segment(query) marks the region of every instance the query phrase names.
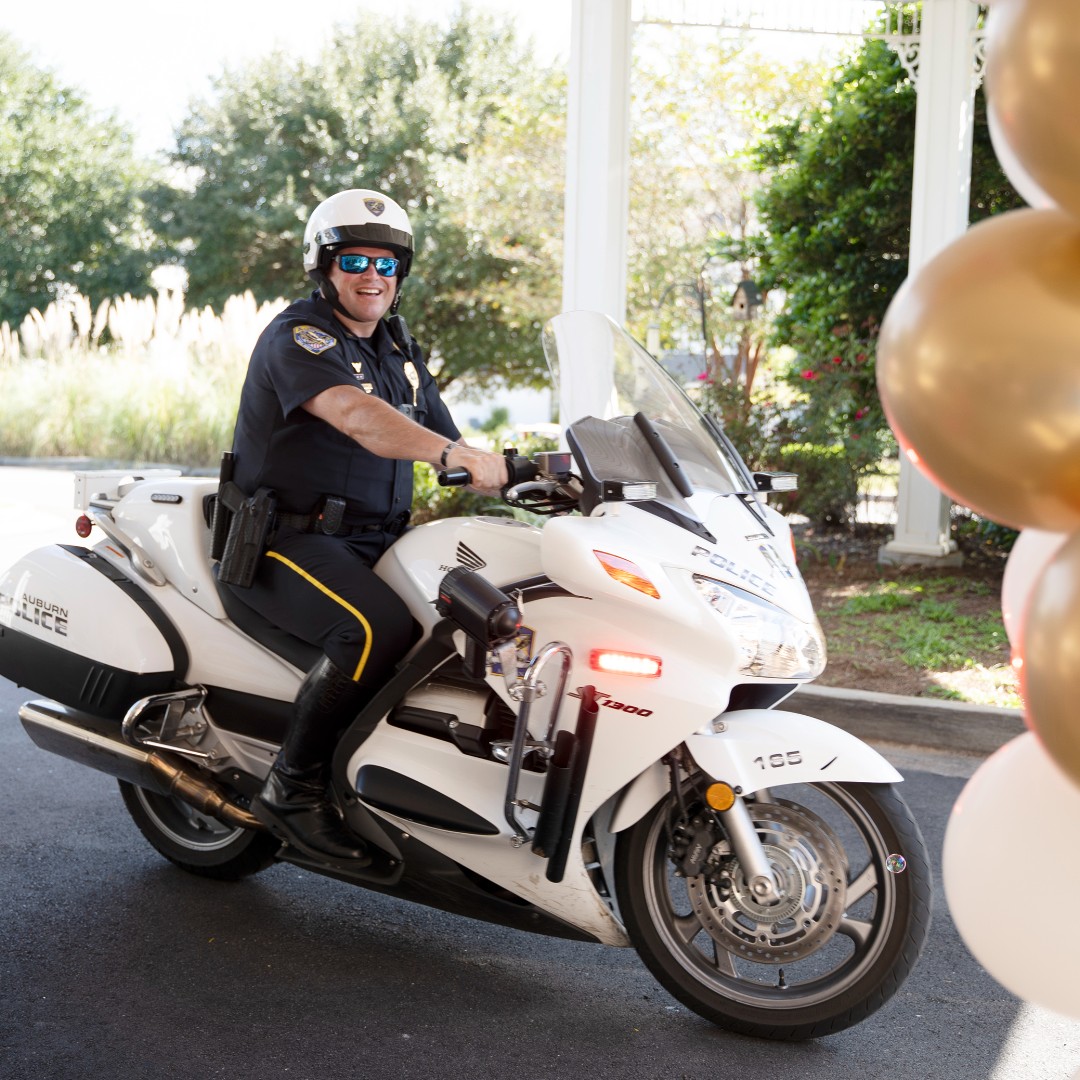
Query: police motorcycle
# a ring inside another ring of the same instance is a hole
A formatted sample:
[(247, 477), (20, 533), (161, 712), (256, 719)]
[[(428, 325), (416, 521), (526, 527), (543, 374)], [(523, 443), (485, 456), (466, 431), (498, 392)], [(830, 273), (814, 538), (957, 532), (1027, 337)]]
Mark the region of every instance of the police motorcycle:
[(210, 514), (219, 483), (166, 471), (79, 473), (75, 487), (82, 534), (102, 533), (96, 545), (52, 545), (28, 553), (0, 577), (0, 674), (40, 695), (18, 711), (37, 746), (115, 776), (128, 814), (158, 853), (193, 874), (237, 880), (281, 861), (405, 899), (540, 934), (634, 948), (660, 983), (691, 1010), (734, 1032), (789, 1041), (827, 1035), (858, 1023), (894, 994), (917, 960), (930, 922), (931, 866), (919, 828), (894, 786), (903, 778), (882, 756), (847, 732), (779, 705), (825, 665), (825, 644), (796, 564), (788, 526), (762, 495), (786, 477), (750, 473), (723, 433), (632, 338), (601, 314), (578, 312), (559, 315), (543, 331), (548, 362), (612, 372), (606, 415), (582, 417), (565, 430), (570, 451), (508, 458), (514, 475), (504, 501), (530, 514), (444, 519), (410, 529), (381, 557), (376, 571), (406, 600), (424, 635), (339, 740), (332, 782), (344, 819), (374, 854), (368, 867), (317, 862), (275, 839), (248, 810), (278, 751), (298, 684), (319, 653), (264, 621), (216, 582)]

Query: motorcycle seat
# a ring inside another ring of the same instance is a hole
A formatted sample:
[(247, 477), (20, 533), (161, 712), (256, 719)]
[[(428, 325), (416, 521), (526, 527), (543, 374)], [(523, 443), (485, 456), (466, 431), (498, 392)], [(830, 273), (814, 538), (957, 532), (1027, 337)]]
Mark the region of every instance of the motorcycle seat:
[(219, 581), (215, 564), (213, 576), (216, 588), (228, 618), (245, 634), (302, 671), (309, 671), (322, 655), (322, 649), (291, 634), (272, 623), (242, 600), (233, 589)]

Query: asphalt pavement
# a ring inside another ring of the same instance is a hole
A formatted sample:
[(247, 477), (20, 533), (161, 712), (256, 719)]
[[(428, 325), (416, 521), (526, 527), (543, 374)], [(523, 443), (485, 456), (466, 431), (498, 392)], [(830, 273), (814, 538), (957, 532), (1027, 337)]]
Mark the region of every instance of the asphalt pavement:
[[(900, 790), (918, 821), (933, 859), (934, 918), (921, 960), (894, 998), (856, 1027), (807, 1044), (770, 1043), (724, 1032), (693, 1014), (661, 989), (632, 950), (548, 938), (483, 923), (365, 891), (282, 864), (237, 884), (189, 876), (162, 859), (136, 831), (111, 778), (37, 749), (14, 718), (27, 693), (0, 679), (0, 1076), (7, 1080), (207, 1080), (432, 1080), (714, 1080), (718, 1077), (770, 1077), (786, 1080), (1067, 1080), (1080, 1066), (1080, 1024), (1021, 1002), (997, 984), (968, 953), (949, 917), (939, 870), (944, 824), (964, 782), (965, 758), (951, 776), (937, 771), (940, 753), (924, 769), (893, 756), (906, 776)], [(1015, 933), (1034, 916), (1033, 948), (1053, 925), (1069, 932), (1070, 920), (1047, 920), (1035, 896), (1025, 892), (1017, 903)], [(987, 889), (997, 889), (1016, 860), (1003, 853), (1002, 865), (987, 872)], [(1021, 892), (1019, 873), (1005, 879)]]

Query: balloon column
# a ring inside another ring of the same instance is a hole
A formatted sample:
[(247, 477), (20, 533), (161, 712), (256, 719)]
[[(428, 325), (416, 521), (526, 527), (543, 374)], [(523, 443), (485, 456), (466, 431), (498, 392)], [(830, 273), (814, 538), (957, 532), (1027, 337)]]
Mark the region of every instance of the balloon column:
[[(986, 85), (991, 136), (1005, 174), (1033, 208), (1009, 212), (976, 225), (907, 280), (888, 309), (878, 347), (878, 384), (885, 411), (904, 453), (943, 491), (982, 516), (1023, 529), (1007, 565), (1001, 604), (1031, 730), (988, 759), (969, 781), (951, 813), (943, 854), (944, 888), (953, 918), (970, 951), (1005, 988), (1033, 1002), (1080, 1019), (1080, 934), (1053, 934), (1053, 943), (1035, 940), (1022, 914), (1045, 882), (1061, 899), (1080, 886), (1074, 836), (1080, 824), (1080, 111), (1073, 105), (1080, 90), (1080, 6), (1073, 0), (991, 0), (987, 32)], [(1016, 872), (1000, 877), (1003, 856)]]

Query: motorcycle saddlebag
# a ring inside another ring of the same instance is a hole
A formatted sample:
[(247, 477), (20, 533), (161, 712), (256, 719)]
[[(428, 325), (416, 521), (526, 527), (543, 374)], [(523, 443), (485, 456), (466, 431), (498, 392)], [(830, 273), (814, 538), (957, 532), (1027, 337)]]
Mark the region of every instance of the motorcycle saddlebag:
[(0, 676), (72, 708), (105, 717), (122, 718), (132, 703), (142, 697), (174, 689), (187, 671), (188, 657), (182, 638), (151, 596), (105, 559), (84, 547), (55, 545), (30, 552), (0, 576)]

